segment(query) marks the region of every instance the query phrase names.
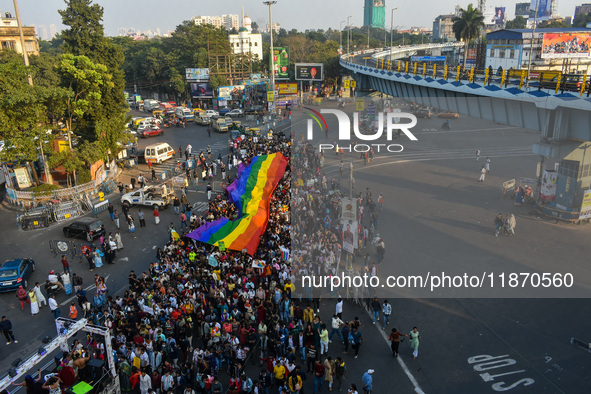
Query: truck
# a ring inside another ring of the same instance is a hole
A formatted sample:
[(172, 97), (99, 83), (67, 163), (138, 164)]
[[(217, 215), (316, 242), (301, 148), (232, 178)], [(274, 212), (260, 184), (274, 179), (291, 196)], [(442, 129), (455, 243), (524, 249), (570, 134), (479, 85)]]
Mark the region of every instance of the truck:
[(121, 198), (121, 203), (129, 206), (138, 205), (150, 206), (151, 207), (157, 206), (160, 208), (166, 208), (172, 201), (174, 197), (174, 191), (170, 185), (162, 184), (163, 185), (151, 186), (144, 186), (143, 188), (124, 194)]
[(193, 112), (189, 109), (185, 107), (179, 107), (175, 108), (175, 114), (180, 120), (189, 121), (193, 121), (194, 117)]
[(169, 103), (165, 102), (161, 102), (163, 103), (160, 103), (159, 108), (161, 110), (166, 114), (169, 113), (174, 113), (175, 111), (175, 107)]
[(144, 110), (147, 112), (152, 113), (152, 111), (159, 109), (160, 104), (157, 100), (151, 99), (148, 99), (144, 100)]
[(202, 111), (198, 113), (194, 116), (195, 123), (202, 125), (209, 125), (211, 121), (211, 118), (207, 114), (205, 111)]
[(225, 118), (219, 118), (212, 120), (212, 127), (216, 132), (220, 132), (220, 133), (224, 132), (228, 132), (228, 125)]

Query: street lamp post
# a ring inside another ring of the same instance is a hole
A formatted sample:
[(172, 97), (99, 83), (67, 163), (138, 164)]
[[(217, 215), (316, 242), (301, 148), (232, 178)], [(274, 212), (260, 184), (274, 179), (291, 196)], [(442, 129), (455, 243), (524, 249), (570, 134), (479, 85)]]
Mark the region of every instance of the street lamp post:
[(342, 24), (344, 23), (348, 23), (345, 21), (341, 21), (340, 24), (340, 47), (342, 50)]
[(349, 19), (353, 16), (348, 16), (347, 19), (348, 36), (347, 39), (347, 53), (349, 57), (350, 49), (350, 26)]
[(263, 1), (264, 4), (269, 6), (269, 14), (270, 36), (270, 87), (271, 91), (275, 92), (275, 79), (273, 65), (273, 34), (272, 11), (272, 5), (278, 2), (274, 0), (272, 1)]
[(393, 38), (393, 17), (394, 11), (398, 9), (398, 7), (391, 9), (391, 28), (390, 53), (390, 61), (392, 61), (392, 56)]

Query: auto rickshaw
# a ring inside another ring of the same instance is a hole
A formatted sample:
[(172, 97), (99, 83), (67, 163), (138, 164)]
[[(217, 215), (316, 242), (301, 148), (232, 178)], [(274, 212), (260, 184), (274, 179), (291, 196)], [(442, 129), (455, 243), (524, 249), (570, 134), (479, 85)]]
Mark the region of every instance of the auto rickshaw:
[(162, 118), (163, 116), (163, 111), (161, 110), (155, 110), (152, 112), (152, 116), (155, 118)]

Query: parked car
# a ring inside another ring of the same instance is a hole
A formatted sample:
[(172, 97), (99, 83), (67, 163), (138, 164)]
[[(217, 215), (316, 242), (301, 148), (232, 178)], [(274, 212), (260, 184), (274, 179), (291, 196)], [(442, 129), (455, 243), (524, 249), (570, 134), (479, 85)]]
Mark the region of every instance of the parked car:
[(156, 136), (160, 136), (164, 134), (164, 133), (163, 129), (159, 128), (152, 128), (141, 131), (139, 134), (141, 137), (146, 138)]
[(244, 115), (243, 111), (242, 110), (237, 108), (232, 110), (226, 114), (225, 115), (225, 116), (234, 117), (240, 117)]
[(225, 115), (230, 112), (230, 109), (227, 107), (222, 107), (224, 108), (220, 108), (218, 112), (220, 113), (218, 114), (222, 116)]
[(216, 111), (212, 110), (206, 110), (205, 112), (207, 116), (212, 117), (221, 115)]
[(459, 116), (459, 114), (458, 113), (450, 112), (443, 112), (439, 114), (439, 118), (458, 118)]
[(414, 115), (418, 118), (431, 118), (431, 117), (433, 114), (430, 108), (422, 108), (415, 111), (414, 110)]
[(87, 241), (91, 242), (95, 239), (105, 234), (105, 228), (101, 220), (89, 217), (84, 217), (76, 220), (71, 223), (63, 228), (63, 234), (68, 238), (74, 237), (86, 239)]
[(28, 280), (33, 272), (35, 271), (35, 262), (29, 258), (20, 258), (22, 259), (6, 260), (0, 267), (0, 292), (16, 291), (21, 284), (27, 291), (28, 284)]
[[(566, 74), (561, 76), (560, 84), (558, 90), (572, 91), (579, 92), (585, 76), (576, 74)], [(555, 90), (559, 74), (554, 75), (552, 78), (546, 78), (544, 73), (542, 79), (539, 83), (539, 86), (544, 89), (548, 89)]]

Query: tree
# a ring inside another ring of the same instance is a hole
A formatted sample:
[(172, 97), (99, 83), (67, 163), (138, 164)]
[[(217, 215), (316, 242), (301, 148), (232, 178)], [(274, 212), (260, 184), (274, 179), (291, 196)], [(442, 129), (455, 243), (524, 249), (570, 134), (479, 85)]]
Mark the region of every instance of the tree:
[(465, 69), (468, 53), (468, 46), (471, 41), (480, 36), (481, 29), (485, 26), (484, 21), (484, 17), (482, 13), (479, 9), (475, 9), (472, 4), (469, 4), (467, 9), (460, 9), (460, 16), (456, 16), (452, 19), (453, 25), (453, 31), (457, 40), (464, 40), (464, 62), (463, 66)]
[(253, 21), (251, 24), (251, 28), (253, 33), (259, 33), (259, 28), (258, 23), (257, 23)]
[(521, 16), (517, 15), (514, 20), (507, 20), (505, 28), (508, 29), (525, 29), (526, 27), (527, 20)]
[(22, 57), (13, 51), (0, 51), (0, 123), (3, 127), (0, 131), (0, 139), (4, 141), (5, 147), (0, 153), (0, 161), (7, 162), (23, 162), (36, 161), (39, 153), (38, 151), (40, 142), (45, 145), (44, 150), (49, 151), (50, 135), (47, 134), (45, 98), (49, 95), (48, 88), (41, 86), (31, 86), (28, 82), (28, 75), (30, 71), (24, 64)]

